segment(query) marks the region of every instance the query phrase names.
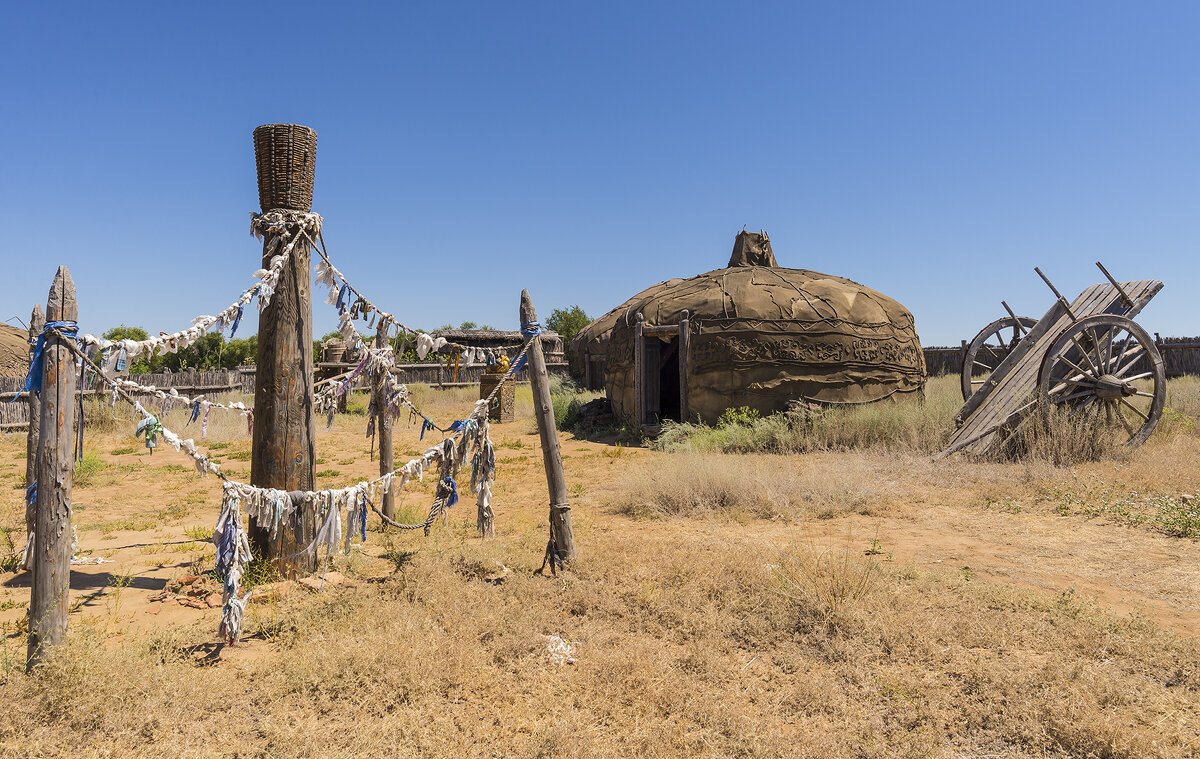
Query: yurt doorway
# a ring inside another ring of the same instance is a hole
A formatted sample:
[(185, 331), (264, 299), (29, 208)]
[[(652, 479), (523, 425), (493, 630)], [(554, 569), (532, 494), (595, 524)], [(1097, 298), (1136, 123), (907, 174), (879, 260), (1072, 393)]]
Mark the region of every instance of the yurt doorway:
[(678, 343), (678, 337), (672, 337), (668, 339), (652, 338), (645, 341), (643, 366), (645, 370), (643, 385), (645, 396), (645, 424), (660, 424), (665, 420), (681, 421), (680, 394), (680, 373)]
[(634, 391), (638, 404), (638, 419), (643, 426), (661, 425), (665, 421), (684, 421), (687, 417), (687, 358), (689, 333), (686, 310), (678, 325), (646, 325), (639, 320), (635, 349), (635, 375), (637, 386)]

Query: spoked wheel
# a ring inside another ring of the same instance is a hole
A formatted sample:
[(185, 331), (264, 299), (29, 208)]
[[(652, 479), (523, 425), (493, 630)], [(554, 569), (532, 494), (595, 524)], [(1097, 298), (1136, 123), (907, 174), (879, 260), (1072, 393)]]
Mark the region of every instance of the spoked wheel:
[(961, 374), (961, 387), (964, 400), (968, 399), (984, 383), (998, 365), (1016, 346), (1037, 322), (1030, 317), (1018, 317), (1014, 318), (1010, 316), (999, 319), (991, 323), (978, 333), (968, 346)]
[(1130, 319), (1114, 315), (1097, 315), (1080, 320), (1067, 329), (1056, 339), (1043, 360), (1040, 377), (1040, 394), (1043, 418), (1049, 422), (1054, 409), (1067, 409), (1083, 415), (1085, 420), (1094, 425), (1098, 434), (1110, 434), (1127, 447), (1137, 447), (1149, 437), (1160, 419), (1165, 400), (1166, 385), (1164, 363), (1158, 348), (1145, 330)]

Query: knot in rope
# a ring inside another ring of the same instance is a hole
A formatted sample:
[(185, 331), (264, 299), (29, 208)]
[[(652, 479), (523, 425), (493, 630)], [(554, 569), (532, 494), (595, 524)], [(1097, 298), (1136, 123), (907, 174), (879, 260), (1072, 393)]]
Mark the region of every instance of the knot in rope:
[[(22, 391), (40, 395), (43, 371), (43, 356), (46, 339), (49, 333), (56, 332), (62, 337), (78, 342), (77, 334), (79, 329), (76, 321), (47, 321), (44, 326), (42, 332), (36, 339), (30, 365)], [(15, 394), (7, 403), (13, 403), (19, 398), (19, 394)]]
[(536, 321), (531, 322), (522, 322), (520, 330), (521, 334), (527, 339), (531, 339), (540, 336), (540, 324)]
[(268, 234), (285, 235), (293, 230), (313, 234), (320, 234), (323, 218), (317, 213), (282, 209), (273, 209), (259, 213), (251, 212), (251, 234), (260, 240)]

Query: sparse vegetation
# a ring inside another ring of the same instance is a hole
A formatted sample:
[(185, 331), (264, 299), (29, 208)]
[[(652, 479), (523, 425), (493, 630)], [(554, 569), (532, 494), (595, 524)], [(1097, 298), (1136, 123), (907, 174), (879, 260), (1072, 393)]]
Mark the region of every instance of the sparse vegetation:
[[(1043, 457), (1004, 462), (930, 458), (950, 424), (932, 393), (925, 404), (845, 410), (770, 433), (773, 418), (738, 412), (661, 450), (563, 439), (581, 560), (556, 579), (533, 577), (545, 545), (545, 489), (537, 437), (529, 434), (530, 395), (521, 388), (517, 424), (492, 428), (500, 457), (495, 540), (474, 541), (474, 504), (457, 507), (429, 535), (371, 530), (366, 548), (332, 556), (328, 567), (350, 579), (313, 593), (299, 589), (248, 606), (244, 643), (224, 650), (213, 642), (219, 607), (144, 614), (154, 583), (199, 574), (214, 588), (212, 524), (219, 506), (220, 482), (199, 477), (168, 449), (102, 469), (77, 491), (81, 555), (116, 559), (116, 565), (72, 568), (83, 583), (97, 569), (95, 589), (72, 593), (71, 636), (35, 678), (21, 675), (23, 638), (0, 638), (0, 693), (9, 705), (7, 741), (37, 755), (203, 755), (217, 733), (246, 753), (320, 756), (389, 754), (404, 746), (422, 755), (775, 756), (1188, 756), (1200, 748), (1200, 652), (1185, 615), (1199, 601), (1194, 470), (1200, 465), (1186, 393), (1172, 396), (1173, 430), (1127, 456), (1059, 466)], [(339, 417), (318, 445), (346, 483), (378, 470), (364, 454), (362, 417)], [(474, 388), (437, 391), (416, 387), (422, 410), (444, 424), (474, 400)], [(400, 493), (399, 520), (422, 521), (435, 484), (429, 476)], [(21, 491), (4, 489), (0, 523), (19, 532), (24, 516)], [(18, 631), (26, 599), (13, 587), (0, 605), (6, 632)], [(575, 664), (558, 668), (546, 654), (548, 635), (573, 642)], [(431, 441), (401, 419), (396, 449), (416, 455)], [(276, 580), (272, 563), (254, 562), (242, 587)], [(106, 452), (125, 442), (125, 428), (93, 439)], [(225, 451), (245, 451), (245, 430), (230, 426)], [(815, 438), (801, 455), (774, 453), (800, 439), (800, 430)], [(253, 692), (256, 704), (231, 721), (229, 707)], [(373, 729), (347, 733), (343, 726), (367, 717)], [(4, 461), (17, 442), (0, 437)]]

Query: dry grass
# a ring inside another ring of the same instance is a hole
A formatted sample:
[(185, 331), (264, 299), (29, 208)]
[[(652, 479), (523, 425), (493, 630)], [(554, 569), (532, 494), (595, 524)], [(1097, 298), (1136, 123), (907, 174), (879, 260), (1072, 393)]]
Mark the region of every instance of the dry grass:
[(953, 428), (953, 419), (961, 404), (956, 379), (943, 376), (930, 379), (924, 399), (912, 398), (855, 406), (835, 406), (774, 415), (711, 427), (702, 425), (667, 423), (656, 445), (666, 451), (700, 451), (780, 453), (806, 453), (822, 451), (839, 451), (869, 448), (914, 453), (933, 453), (941, 449)]
[[(1046, 597), (865, 559), (785, 549), (770, 561), (717, 540), (678, 541), (612, 534), (588, 543), (588, 560), (565, 582), (528, 577), (528, 565), (499, 587), (478, 580), (474, 567), (512, 558), (500, 545), (427, 547), (387, 578), (272, 607), (251, 607), (250, 628), (270, 653), (235, 664), (208, 667), (195, 630), (171, 628), (112, 649), (97, 632), (81, 628), (35, 679), (12, 670), (18, 652), (7, 650), (6, 713), (0, 741), (29, 755), (214, 756), (824, 756), (1184, 756), (1197, 749), (1198, 649), (1137, 618), (1118, 618), (1069, 594)], [(548, 662), (545, 637), (554, 633), (577, 643), (577, 665), (558, 668)]]
[(640, 464), (632, 464), (613, 503), (621, 513), (639, 517), (715, 515), (797, 520), (805, 516), (828, 518), (849, 513), (870, 514), (873, 506), (878, 509), (879, 488), (870, 481), (853, 482), (833, 477), (801, 459), (776, 456), (747, 454), (740, 456), (694, 453), (676, 454)]
[[(447, 756), (1184, 757), (1200, 753), (1200, 647), (1194, 637), (1200, 604), (1200, 546), (1165, 527), (1120, 516), (1124, 504), (1176, 506), (1171, 525), (1189, 517), (1179, 493), (1194, 493), (1200, 460), (1191, 414), (1200, 409), (1200, 383), (1172, 383), (1171, 405), (1181, 416), (1130, 457), (1063, 468), (1041, 460), (1007, 463), (929, 458), (949, 400), (931, 397), (923, 407), (857, 409), (825, 422), (818, 452), (805, 455), (662, 452), (562, 440), (581, 556), (571, 571), (558, 578), (533, 577), (546, 541), (546, 492), (527, 388), (518, 393), (518, 423), (493, 427), (499, 458), (496, 540), (474, 539), (474, 507), (458, 508), (431, 536), (370, 534), (366, 550), (332, 561), (349, 583), (249, 607), (246, 641), (232, 650), (215, 643), (215, 610), (144, 613), (153, 580), (212, 566), (210, 534), (220, 483), (198, 478), (172, 451), (146, 456), (126, 425), (89, 439), (101, 463), (77, 493), (81, 540), (98, 555), (117, 555), (102, 588), (75, 600), (69, 640), (34, 678), (22, 674), (24, 643), (8, 617), (0, 646), (0, 756), (253, 757)], [(360, 415), (320, 430), (319, 453), (349, 481), (374, 471)], [(418, 405), (442, 425), (463, 414), (477, 392), (413, 387)], [(245, 430), (216, 428), (214, 411), (209, 434), (212, 452), (229, 466), (248, 468)], [(18, 528), (23, 521), (20, 483), (10, 478), (0, 500), (0, 528)], [(553, 665), (546, 645), (553, 634), (575, 644), (575, 665)], [(0, 610), (28, 601), (8, 574), (0, 589)], [(429, 482), (402, 496), (401, 511), (428, 508)], [(417, 428), (400, 424), (396, 450), (418, 449)], [(0, 436), (0, 460), (14, 462), (25, 441)], [(906, 419), (917, 426), (886, 443), (871, 442)], [(483, 579), (502, 564), (514, 570), (500, 585)]]

